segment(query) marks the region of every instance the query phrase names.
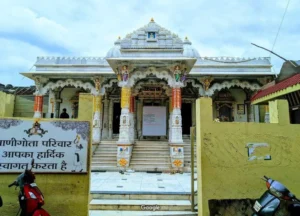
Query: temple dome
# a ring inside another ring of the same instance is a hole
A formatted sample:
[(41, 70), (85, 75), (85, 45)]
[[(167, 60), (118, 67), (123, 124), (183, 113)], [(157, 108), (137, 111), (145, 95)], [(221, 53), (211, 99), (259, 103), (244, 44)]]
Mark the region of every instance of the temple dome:
[(183, 47), (184, 51), (183, 52), (183, 56), (187, 57), (196, 58), (200, 58), (200, 54), (198, 53), (197, 49), (196, 49), (193, 47), (191, 42), (189, 41), (187, 37), (186, 37), (183, 43)]
[(120, 36), (117, 41), (114, 43), (114, 47), (111, 48), (107, 53), (106, 58), (114, 58), (119, 57), (121, 56), (120, 45), (121, 41)]

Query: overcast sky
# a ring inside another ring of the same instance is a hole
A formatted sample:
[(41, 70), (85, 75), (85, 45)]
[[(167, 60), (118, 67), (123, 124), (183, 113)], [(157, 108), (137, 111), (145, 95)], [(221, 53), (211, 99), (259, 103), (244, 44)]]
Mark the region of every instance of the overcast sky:
[[(273, 44), (287, 4), (288, 0), (150, 0), (49, 0), (0, 0), (0, 83), (25, 86), (34, 84), (31, 80), (24, 78), (18, 73), (32, 70), (37, 56), (105, 56), (107, 52), (113, 45), (118, 36), (123, 37), (140, 27), (145, 26), (153, 16), (155, 22), (183, 38), (187, 36), (202, 57), (206, 56), (259, 57), (270, 56), (268, 52), (255, 47), (250, 44), (252, 42), (272, 50)], [(300, 60), (300, 3), (296, 0), (290, 0), (290, 4), (275, 46), (273, 50), (287, 59)], [(273, 69), (278, 72), (283, 62), (279, 57), (271, 55), (271, 61), (274, 66)]]

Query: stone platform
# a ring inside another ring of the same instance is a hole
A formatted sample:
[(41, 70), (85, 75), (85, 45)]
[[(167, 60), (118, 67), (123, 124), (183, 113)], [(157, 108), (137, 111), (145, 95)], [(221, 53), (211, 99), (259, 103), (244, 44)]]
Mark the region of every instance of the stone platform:
[[(91, 177), (91, 189), (90, 216), (103, 215), (103, 216), (110, 215), (182, 215), (196, 215), (196, 212), (191, 212), (191, 205), (190, 201), (191, 187), (190, 173), (177, 174), (163, 173), (154, 173), (138, 172), (121, 174), (118, 172), (92, 172)], [(156, 208), (153, 212), (143, 208), (143, 206), (152, 207)], [(195, 182), (195, 191), (197, 186)]]

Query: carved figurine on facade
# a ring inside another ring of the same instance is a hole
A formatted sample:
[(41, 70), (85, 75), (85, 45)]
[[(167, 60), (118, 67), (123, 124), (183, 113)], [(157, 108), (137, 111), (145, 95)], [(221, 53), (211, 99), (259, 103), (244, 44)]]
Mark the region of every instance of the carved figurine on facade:
[(100, 79), (98, 78), (96, 78), (94, 82), (95, 82), (95, 87), (97, 92), (101, 91), (100, 90), (100, 84), (101, 86), (100, 81)]
[(212, 77), (202, 77), (204, 78), (200, 78), (199, 80), (203, 85), (206, 92), (209, 88), (211, 83), (214, 79), (213, 77)]
[(128, 65), (127, 67), (125, 64), (122, 68), (122, 81), (123, 81), (127, 82), (129, 77)]
[(184, 82), (186, 80), (187, 74), (187, 69), (185, 68), (182, 76), (181, 77), (181, 82)]
[(178, 65), (175, 67), (174, 74), (176, 83), (177, 82), (181, 81), (180, 80), (181, 71), (179, 66)]
[(122, 81), (122, 76), (120, 71), (118, 67), (116, 69), (117, 73), (117, 77), (118, 81)]

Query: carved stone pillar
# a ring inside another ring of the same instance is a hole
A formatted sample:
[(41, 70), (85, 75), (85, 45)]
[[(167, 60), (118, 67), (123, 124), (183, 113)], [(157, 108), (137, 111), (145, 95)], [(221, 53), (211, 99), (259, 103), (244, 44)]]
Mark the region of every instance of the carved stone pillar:
[(106, 139), (108, 138), (109, 124), (109, 101), (106, 96), (104, 103), (104, 108), (103, 123), (102, 138), (102, 139)]
[(109, 119), (108, 138), (111, 139), (113, 138), (113, 127), (112, 129), (113, 121), (113, 101), (111, 98), (109, 105)]
[(118, 144), (117, 157), (117, 166), (128, 167), (130, 163), (131, 155), (133, 146), (132, 133), (132, 126), (133, 122), (132, 113), (130, 113), (131, 109), (131, 89), (130, 87), (125, 85), (126, 86), (122, 86), (121, 95), (121, 105), (120, 128), (119, 139), (117, 143)]
[(184, 149), (182, 135), (182, 126), (181, 105), (182, 104), (181, 91), (182, 83), (178, 82), (176, 82), (172, 87), (172, 96), (170, 99), (170, 103), (171, 107), (169, 106), (170, 111), (169, 128), (169, 137), (170, 155), (172, 167), (180, 169), (184, 166)]
[(169, 138), (169, 142), (175, 144), (183, 143), (182, 134), (182, 125), (181, 106), (181, 88), (173, 88), (172, 91), (172, 106), (173, 108), (171, 116), (171, 128), (170, 126), (171, 133), (171, 137)]
[(102, 104), (101, 100), (102, 98), (100, 94), (97, 94), (93, 96), (93, 130), (92, 139), (93, 143), (100, 143), (101, 139), (101, 112)]
[(43, 89), (43, 84), (45, 84), (48, 80), (49, 79), (39, 76), (35, 76), (37, 77), (34, 77), (35, 82), (36, 90), (34, 94), (35, 95), (34, 110), (34, 118), (42, 118), (43, 116), (43, 96), (46, 92), (45, 91), (47, 90)]
[(134, 139), (137, 139), (137, 100), (134, 100), (134, 108), (135, 106), (134, 111)]
[(131, 143), (134, 143), (134, 139), (135, 123), (135, 98), (132, 94), (130, 97), (129, 115), (131, 124), (130, 125), (130, 139)]
[(126, 143), (127, 144), (131, 143), (130, 136), (130, 125), (132, 124), (130, 121), (130, 109), (129, 111), (130, 105), (130, 101), (131, 91), (130, 87), (122, 87), (121, 94), (121, 107), (120, 126), (120, 131), (118, 143), (122, 143), (122, 144)]
[(168, 123), (169, 122), (168, 126), (169, 138), (168, 136), (169, 140), (169, 142), (172, 136), (172, 129), (171, 131), (172, 125), (172, 115), (173, 107), (172, 96), (170, 96), (169, 99), (169, 119)]
[(48, 118), (55, 118), (56, 104), (56, 96), (54, 91), (53, 90), (49, 90), (49, 96), (48, 111)]
[(142, 126), (143, 110), (143, 99), (141, 99), (138, 101), (137, 116), (137, 122), (138, 138), (140, 139), (142, 136)]
[(269, 105), (265, 105), (265, 123), (270, 123), (269, 112)]
[(192, 102), (192, 126), (196, 126), (196, 104), (194, 99)]
[(101, 139), (101, 135), (102, 117), (101, 113), (102, 109), (102, 96), (104, 93), (105, 92), (100, 92), (101, 88), (101, 83), (102, 79), (101, 77), (97, 77), (93, 79), (95, 86), (95, 90), (96, 91), (92, 92), (93, 96), (93, 125), (92, 140), (93, 144), (100, 143)]
[(37, 118), (42, 118), (43, 114), (43, 96), (41, 95), (35, 95), (34, 110), (34, 116), (32, 117)]

